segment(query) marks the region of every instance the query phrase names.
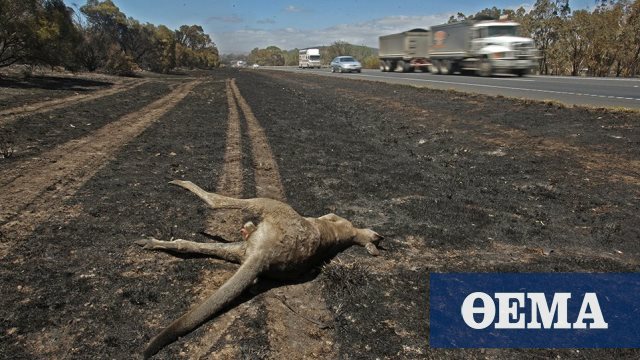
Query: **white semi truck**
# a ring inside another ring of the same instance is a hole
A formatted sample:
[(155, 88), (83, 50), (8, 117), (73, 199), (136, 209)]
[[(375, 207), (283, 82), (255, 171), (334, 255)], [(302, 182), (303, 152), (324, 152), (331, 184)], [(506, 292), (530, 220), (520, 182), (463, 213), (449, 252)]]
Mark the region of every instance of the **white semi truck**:
[(320, 50), (316, 48), (312, 48), (306, 49), (299, 50), (299, 68), (321, 68), (321, 63)]
[[(489, 76), (495, 73), (510, 73), (520, 76), (530, 73), (537, 63), (538, 52), (532, 39), (518, 36), (519, 23), (507, 21), (468, 21), (433, 26), (429, 31), (429, 43), (426, 51), (413, 55), (429, 62), (429, 68), (432, 73), (442, 74), (463, 73), (476, 73), (482, 76)], [(397, 70), (412, 71), (414, 67), (399, 67), (397, 62), (391, 62), (387, 68), (391, 71)], [(388, 60), (384, 57), (385, 53), (380, 51), (381, 69), (384, 71)], [(406, 64), (408, 60), (404, 59), (402, 63)], [(411, 35), (408, 31), (407, 37)]]

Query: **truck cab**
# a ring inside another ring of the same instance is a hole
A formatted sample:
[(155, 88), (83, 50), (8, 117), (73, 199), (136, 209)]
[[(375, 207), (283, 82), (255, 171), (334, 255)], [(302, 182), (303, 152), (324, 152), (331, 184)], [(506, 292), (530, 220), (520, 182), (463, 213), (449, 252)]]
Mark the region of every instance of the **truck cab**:
[(306, 49), (299, 50), (299, 68), (321, 68), (321, 61), (320, 50), (316, 48)]
[(498, 20), (486, 20), (480, 21), (468, 20), (461, 22), (440, 25), (431, 27), (432, 37), (432, 43), (430, 48), (431, 72), (442, 74), (450, 74), (456, 72), (474, 72), (482, 76), (489, 76), (495, 73), (510, 73), (520, 76), (527, 74), (536, 66), (538, 52), (532, 39), (518, 36), (519, 30), (519, 24), (515, 22)]
[(529, 72), (536, 64), (538, 52), (532, 39), (518, 36), (519, 30), (519, 24), (514, 22), (506, 22), (490, 21), (477, 23), (471, 28), (468, 55), (476, 70), (481, 75), (488, 75), (487, 72), (510, 72), (515, 74), (521, 76)]

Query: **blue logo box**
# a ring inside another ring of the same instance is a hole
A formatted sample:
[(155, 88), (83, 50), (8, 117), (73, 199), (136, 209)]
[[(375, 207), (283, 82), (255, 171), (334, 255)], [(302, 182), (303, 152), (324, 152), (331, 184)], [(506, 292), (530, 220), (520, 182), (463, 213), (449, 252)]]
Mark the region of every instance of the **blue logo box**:
[(594, 274), (576, 273), (430, 273), (430, 346), (435, 348), (640, 348), (640, 273), (600, 273)]

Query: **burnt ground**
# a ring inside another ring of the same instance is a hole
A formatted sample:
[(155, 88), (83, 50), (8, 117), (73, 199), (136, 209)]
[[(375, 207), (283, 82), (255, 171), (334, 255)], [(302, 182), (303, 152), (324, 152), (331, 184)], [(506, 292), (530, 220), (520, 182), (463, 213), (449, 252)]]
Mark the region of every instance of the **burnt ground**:
[(79, 77), (57, 76), (41, 76), (23, 77), (13, 74), (6, 76), (0, 76), (0, 87), (3, 91), (0, 94), (0, 110), (37, 101), (42, 101), (64, 97), (80, 93), (86, 93), (91, 92), (109, 87), (122, 80), (105, 76)]
[(35, 156), (56, 146), (90, 133), (106, 124), (147, 104), (168, 93), (171, 84), (150, 82), (143, 84), (136, 88), (123, 91), (88, 102), (84, 102), (72, 107), (65, 107), (45, 112), (20, 117), (14, 121), (0, 128), (0, 136), (11, 141), (12, 155), (0, 163), (0, 167), (10, 167), (12, 162)]
[[(214, 190), (223, 167), (228, 110), (224, 80), (232, 77), (263, 127), (275, 157), (288, 202), (302, 214), (316, 217), (331, 211), (386, 235), (381, 258), (370, 258), (362, 248), (350, 248), (305, 280), (321, 294), (333, 319), (324, 319), (330, 325), (317, 330), (319, 339), (332, 338), (331, 351), (314, 357), (354, 359), (543, 358), (638, 358), (637, 350), (442, 350), (428, 348), (428, 274), (432, 272), (637, 272), (640, 241), (640, 114), (567, 107), (550, 104), (272, 71), (221, 71), (187, 75), (203, 79), (188, 96), (115, 153), (64, 202), (64, 210), (54, 208), (28, 237), (16, 239), (2, 223), (1, 241), (10, 249), (0, 263), (0, 358), (25, 359), (71, 358), (75, 359), (132, 358), (159, 329), (218, 287), (237, 267), (213, 259), (144, 252), (132, 243), (143, 236), (211, 241), (201, 234), (209, 211), (194, 197), (166, 183), (180, 177)], [(167, 94), (181, 79), (157, 76), (137, 89), (38, 114), (28, 114), (0, 129), (15, 137), (25, 150), (8, 159), (0, 159), (0, 170), (7, 171), (62, 144), (83, 137)], [(268, 300), (284, 284), (264, 282), (253, 287), (231, 310), (164, 349), (156, 358), (278, 358), (285, 354), (294, 359), (297, 354), (274, 348)], [(244, 197), (256, 195), (248, 138), (243, 140)], [(304, 322), (302, 310), (291, 314)]]

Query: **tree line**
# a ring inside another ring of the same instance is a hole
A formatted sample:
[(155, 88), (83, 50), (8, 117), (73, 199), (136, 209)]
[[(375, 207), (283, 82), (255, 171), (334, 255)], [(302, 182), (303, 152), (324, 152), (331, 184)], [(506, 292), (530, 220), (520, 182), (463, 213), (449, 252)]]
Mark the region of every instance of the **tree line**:
[[(342, 41), (337, 41), (328, 46), (323, 46), (311, 47), (320, 49), (322, 64), (329, 64), (334, 57), (342, 55), (350, 55), (359, 60), (365, 68), (376, 68), (380, 65), (377, 55), (377, 50), (366, 46), (359, 45), (355, 45)], [(283, 50), (275, 46), (269, 46), (263, 49), (254, 48), (244, 60), (248, 61), (251, 64), (257, 64), (263, 66), (297, 66), (299, 62), (299, 49), (295, 48), (291, 50)], [(230, 58), (237, 58), (237, 55)]]
[(65, 5), (63, 0), (0, 0), (0, 68), (19, 63), (38, 65), (60, 66), (72, 71), (86, 70), (91, 71), (99, 70), (120, 75), (129, 75), (139, 68), (156, 72), (168, 72), (176, 68), (212, 68), (220, 65), (218, 50), (208, 34), (199, 25), (184, 25), (176, 30), (172, 30), (163, 25), (144, 23), (127, 16), (110, 0), (89, 0), (77, 11)]

